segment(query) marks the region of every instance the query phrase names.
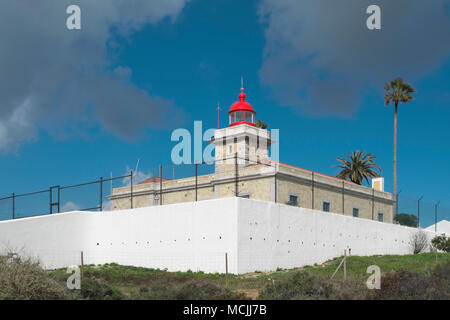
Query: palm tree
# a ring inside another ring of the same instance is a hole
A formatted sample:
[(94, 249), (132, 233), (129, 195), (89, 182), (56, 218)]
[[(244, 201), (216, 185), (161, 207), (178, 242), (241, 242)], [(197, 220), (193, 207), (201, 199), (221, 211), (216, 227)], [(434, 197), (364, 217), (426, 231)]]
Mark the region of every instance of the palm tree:
[(397, 78), (389, 83), (391, 84), (386, 84), (385, 89), (385, 93), (384, 97), (385, 101), (385, 106), (387, 106), (391, 103), (394, 103), (395, 107), (394, 116), (394, 126), (393, 149), (393, 196), (395, 200), (394, 203), (394, 214), (398, 213), (397, 212), (397, 127), (398, 109), (398, 105), (400, 102), (407, 103), (414, 99), (411, 93), (417, 92), (410, 84), (403, 82), (403, 78)]
[(361, 185), (365, 179), (368, 184), (369, 182), (369, 178), (380, 177), (376, 170), (381, 173), (381, 168), (373, 160), (377, 158), (371, 154), (373, 153), (366, 153), (365, 151), (356, 151), (352, 151), (351, 154), (343, 154), (348, 158), (342, 157), (336, 159), (342, 164), (335, 166), (342, 169), (337, 175), (337, 177), (342, 179), (349, 180), (357, 184)]

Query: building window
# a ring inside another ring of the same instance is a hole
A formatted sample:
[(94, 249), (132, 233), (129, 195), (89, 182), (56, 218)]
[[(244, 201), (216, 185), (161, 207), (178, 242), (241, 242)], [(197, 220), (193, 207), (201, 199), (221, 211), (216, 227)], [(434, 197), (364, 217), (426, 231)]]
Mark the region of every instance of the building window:
[(236, 117), (236, 122), (244, 122), (245, 120), (245, 112), (243, 111), (237, 111), (236, 113), (235, 111)]
[(353, 217), (358, 217), (360, 216), (360, 212), (359, 208), (353, 208)]
[(299, 206), (299, 199), (298, 195), (293, 194), (289, 194), (289, 199), (287, 203), (289, 205), (295, 206)]
[(250, 193), (247, 193), (243, 194), (239, 194), (238, 197), (250, 199), (251, 196)]
[(326, 212), (330, 212), (331, 210), (331, 202), (329, 201), (323, 201), (322, 204), (322, 210)]
[(247, 135), (245, 138), (245, 153), (244, 158), (247, 162), (249, 159), (249, 151), (250, 145), (249, 147), (250, 141), (249, 141), (250, 139)]
[(378, 221), (380, 222), (384, 222), (384, 213), (380, 213), (382, 212), (378, 213)]
[(230, 145), (228, 147), (228, 155), (232, 154), (233, 147), (234, 146)]

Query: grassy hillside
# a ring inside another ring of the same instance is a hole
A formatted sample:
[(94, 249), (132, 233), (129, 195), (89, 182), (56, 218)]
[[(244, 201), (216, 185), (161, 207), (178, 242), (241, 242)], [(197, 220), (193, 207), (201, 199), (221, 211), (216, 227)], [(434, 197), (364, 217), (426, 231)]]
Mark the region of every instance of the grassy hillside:
[[(197, 290), (208, 289), (206, 293), (202, 293), (198, 298), (239, 298), (244, 294), (248, 298), (256, 298), (265, 287), (281, 281), (288, 280), (298, 272), (304, 272), (312, 274), (324, 279), (329, 279), (343, 258), (341, 257), (319, 265), (287, 270), (279, 270), (275, 272), (257, 272), (241, 275), (228, 275), (228, 288), (226, 288), (226, 274), (206, 274), (202, 272), (168, 272), (163, 270), (119, 265), (115, 264), (108, 264), (101, 266), (85, 266), (84, 273), (87, 279), (99, 279), (126, 298), (132, 299), (151, 298), (160, 299), (169, 298), (186, 297), (186, 290), (192, 289)], [(349, 280), (364, 283), (369, 276), (366, 272), (368, 266), (373, 265), (379, 266), (382, 273), (404, 270), (425, 275), (436, 263), (435, 253), (424, 253), (416, 255), (392, 255), (363, 257), (357, 256), (347, 257), (347, 276)], [(438, 256), (439, 264), (445, 264), (450, 265), (450, 254), (441, 252)], [(339, 283), (343, 278), (343, 272), (342, 267), (332, 281)], [(58, 270), (53, 272), (65, 275), (65, 270)], [(187, 298), (192, 298), (192, 295), (187, 294)]]
[[(0, 299), (195, 299), (247, 299), (251, 298), (280, 299), (450, 299), (450, 254), (439, 253), (437, 264), (434, 252), (415, 255), (393, 255), (362, 257), (352, 256), (347, 258), (347, 280), (343, 282), (343, 272), (341, 268), (333, 280), (328, 281), (343, 257), (319, 265), (287, 270), (278, 270), (274, 272), (257, 272), (241, 275), (229, 275), (227, 287), (225, 274), (207, 274), (200, 272), (168, 272), (164, 270), (118, 265), (114, 264), (84, 266), (84, 273), (81, 290), (69, 290), (65, 287), (68, 276), (65, 269), (45, 271), (35, 262), (11, 254), (0, 257)], [(369, 265), (378, 265), (383, 273), (382, 282), (382, 290), (370, 291), (364, 286), (368, 275), (366, 271)]]

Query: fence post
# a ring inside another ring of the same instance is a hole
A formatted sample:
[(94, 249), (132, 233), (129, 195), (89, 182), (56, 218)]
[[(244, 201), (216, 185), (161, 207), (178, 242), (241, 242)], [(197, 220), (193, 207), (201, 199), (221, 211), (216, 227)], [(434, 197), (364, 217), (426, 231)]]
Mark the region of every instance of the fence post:
[(441, 201), (438, 201), (435, 206), (435, 233), (437, 233), (437, 214), (438, 206), (440, 202)]
[(15, 193), (12, 193), (12, 216), (14, 220), (15, 218)]
[(130, 206), (132, 210), (133, 208), (133, 170), (131, 170), (130, 175)]
[(58, 187), (58, 213), (60, 213), (60, 199), (61, 201), (60, 196), (60, 191), (61, 189), (59, 184)]
[[(337, 267), (332, 275), (329, 280), (331, 281), (337, 273), (340, 268), (345, 261), (345, 255), (344, 256), (344, 257), (339, 264), (338, 267)], [(345, 254), (345, 252), (343, 253)]]
[(398, 206), (399, 196), (402, 191), (401, 189), (396, 195), (395, 198), (395, 216), (399, 215), (398, 214)]
[(81, 278), (83, 278), (84, 270), (84, 254), (82, 250), (81, 252)]
[(102, 211), (103, 205), (103, 200), (102, 202), (103, 194), (103, 177), (100, 177), (100, 195), (99, 210)]
[(418, 200), (417, 218), (418, 222), (417, 221), (418, 226), (416, 227), (420, 228), (420, 201), (422, 200), (423, 196), (423, 194)]
[(228, 256), (226, 252), (225, 255), (225, 263), (226, 279), (226, 286), (228, 289)]
[(163, 203), (162, 194), (162, 178), (163, 180), (162, 175), (162, 165), (160, 165), (160, 205), (164, 204)]
[(344, 270), (344, 282), (346, 279), (347, 272), (346, 267), (346, 261), (347, 253), (346, 255), (347, 250), (344, 250), (344, 266), (343, 264)]

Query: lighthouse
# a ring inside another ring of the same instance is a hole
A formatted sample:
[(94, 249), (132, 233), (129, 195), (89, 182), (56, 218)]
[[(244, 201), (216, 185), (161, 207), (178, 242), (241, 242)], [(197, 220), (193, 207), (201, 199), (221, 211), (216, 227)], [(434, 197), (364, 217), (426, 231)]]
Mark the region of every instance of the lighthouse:
[(249, 102), (247, 102), (242, 82), (237, 101), (232, 104), (228, 112), (229, 123), (228, 127), (215, 130), (214, 139), (210, 140), (215, 146), (215, 173), (221, 175), (227, 173), (231, 174), (235, 168), (236, 163), (241, 167), (259, 163), (269, 163), (269, 154), (268, 149), (271, 143), (270, 132), (266, 129), (259, 128), (255, 126), (255, 120), (256, 112)]
[(229, 125), (230, 127), (239, 125), (244, 124), (252, 126), (255, 126), (255, 117), (256, 113), (252, 107), (249, 103), (245, 101), (246, 97), (243, 87), (241, 85), (241, 92), (239, 95), (239, 101), (235, 101), (228, 112), (229, 118)]

